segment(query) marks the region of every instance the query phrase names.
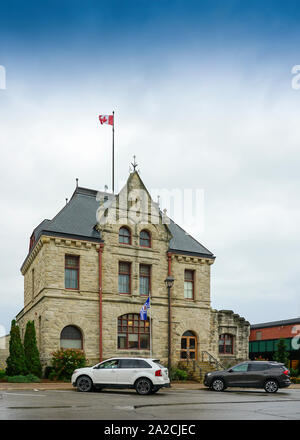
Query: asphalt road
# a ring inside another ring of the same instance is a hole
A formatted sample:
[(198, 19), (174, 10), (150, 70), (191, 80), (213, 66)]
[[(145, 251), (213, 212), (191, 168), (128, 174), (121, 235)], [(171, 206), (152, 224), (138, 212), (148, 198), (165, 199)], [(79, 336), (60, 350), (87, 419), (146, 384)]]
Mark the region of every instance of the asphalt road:
[(75, 390), (67, 391), (54, 390), (50, 391), (0, 391), (0, 420), (139, 420), (246, 420), (300, 420), (300, 389), (290, 389), (281, 390), (274, 394), (268, 394), (262, 390), (244, 390), (240, 391), (232, 389), (219, 393), (208, 390), (178, 390), (166, 389), (159, 391), (156, 395), (146, 396), (138, 396), (135, 391), (127, 390), (108, 390), (100, 392), (80, 393)]

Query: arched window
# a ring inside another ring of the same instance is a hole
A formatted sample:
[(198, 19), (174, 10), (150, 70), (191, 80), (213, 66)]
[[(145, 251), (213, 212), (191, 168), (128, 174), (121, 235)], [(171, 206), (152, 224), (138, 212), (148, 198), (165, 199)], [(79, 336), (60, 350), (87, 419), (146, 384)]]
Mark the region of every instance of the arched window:
[(140, 246), (146, 247), (150, 248), (151, 246), (151, 240), (150, 233), (148, 231), (144, 230), (143, 229), (140, 233)]
[(131, 349), (146, 350), (150, 349), (150, 325), (149, 318), (146, 320), (141, 320), (139, 314), (126, 314), (118, 317), (118, 349)]
[(77, 327), (69, 325), (64, 328), (61, 333), (60, 338), (60, 347), (63, 348), (70, 348), (81, 349), (83, 348), (82, 339), (82, 334), (80, 330)]
[(233, 354), (233, 335), (227, 334), (221, 334), (219, 337), (219, 353), (222, 354)]
[(131, 235), (130, 230), (126, 227), (124, 226), (120, 228), (119, 233), (119, 243), (124, 244), (131, 244)]

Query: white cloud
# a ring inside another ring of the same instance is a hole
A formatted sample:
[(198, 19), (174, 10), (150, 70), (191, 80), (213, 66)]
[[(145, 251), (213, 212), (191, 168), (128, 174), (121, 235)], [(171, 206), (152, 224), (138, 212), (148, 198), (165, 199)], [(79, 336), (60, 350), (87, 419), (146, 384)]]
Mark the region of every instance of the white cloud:
[(205, 230), (201, 234), (197, 227), (188, 231), (218, 256), (212, 268), (212, 306), (219, 308), (231, 308), (253, 322), (290, 318), (300, 315), (298, 295), (299, 275), (298, 267), (300, 242), (299, 226), (300, 222), (299, 193), (300, 136), (298, 117), (300, 93), (289, 94), (290, 83), (280, 83), (279, 88), (270, 93), (267, 79), (251, 77), (247, 87), (244, 76), (228, 69), (220, 79), (216, 73), (209, 73), (200, 66), (194, 74), (182, 68), (178, 71), (164, 69), (160, 78), (151, 79), (150, 73), (137, 71), (133, 76), (117, 75), (104, 82), (101, 74), (86, 78), (77, 89), (63, 82), (54, 89), (35, 90), (34, 83), (11, 85), (1, 96), (0, 121), (1, 164), (1, 242), (2, 246), (1, 299), (0, 322), (7, 326), (17, 309), (22, 309), (23, 281), (19, 269), (27, 253), (29, 236), (36, 225), (45, 218), (52, 218), (74, 191), (76, 176), (80, 185), (100, 190), (106, 184), (111, 185), (111, 127), (100, 127), (97, 118), (98, 114), (116, 110), (116, 183), (126, 178), (133, 153), (137, 156), (142, 179), (149, 188), (204, 188), (205, 200)]

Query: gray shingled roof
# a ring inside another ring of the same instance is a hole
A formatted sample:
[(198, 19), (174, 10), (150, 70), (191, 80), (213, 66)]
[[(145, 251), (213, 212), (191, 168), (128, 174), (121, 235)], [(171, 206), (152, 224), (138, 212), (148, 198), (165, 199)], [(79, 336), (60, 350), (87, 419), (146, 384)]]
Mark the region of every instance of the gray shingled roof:
[(296, 324), (300, 324), (300, 317), (297, 318), (296, 318), (285, 320), (268, 322), (257, 324), (251, 325), (250, 328), (252, 329), (256, 329), (272, 327), (283, 326)]
[(183, 253), (201, 255), (212, 258), (214, 257), (212, 253), (206, 248), (185, 231), (178, 225), (172, 220), (170, 218), (170, 223), (168, 226), (173, 237), (170, 241), (169, 248), (170, 246), (170, 251), (179, 251)]
[(34, 231), (35, 237), (35, 241), (37, 241), (42, 232), (51, 233), (55, 235), (61, 235), (66, 234), (71, 236), (84, 237), (90, 239), (99, 240), (99, 233), (94, 228), (96, 222), (96, 213), (99, 203), (96, 199), (97, 192), (92, 190), (88, 190), (78, 187), (75, 191), (71, 199), (52, 220), (44, 220)]
[[(35, 242), (37, 242), (39, 238), (43, 233), (47, 235), (58, 236), (66, 236), (72, 238), (86, 239), (94, 241), (100, 241), (100, 237), (99, 232), (93, 229), (97, 222), (96, 217), (96, 213), (100, 203), (96, 199), (97, 191), (79, 187), (77, 187), (70, 200), (52, 220), (47, 219), (40, 223), (34, 230)], [(179, 226), (174, 221), (170, 220), (170, 224), (167, 225), (173, 237), (170, 241), (170, 251), (192, 255), (197, 255), (209, 258), (215, 258), (213, 254), (187, 233)], [(116, 197), (111, 194), (107, 194), (110, 200)], [(100, 195), (104, 197), (105, 192)]]

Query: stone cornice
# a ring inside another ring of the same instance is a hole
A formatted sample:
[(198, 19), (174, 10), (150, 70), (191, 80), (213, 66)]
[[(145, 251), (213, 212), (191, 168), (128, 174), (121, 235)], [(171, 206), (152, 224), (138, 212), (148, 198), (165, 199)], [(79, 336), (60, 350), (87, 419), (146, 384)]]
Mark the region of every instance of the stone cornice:
[(20, 270), (21, 270), (22, 275), (26, 275), (25, 274), (32, 263), (41, 249), (45, 244), (49, 244), (51, 240), (58, 246), (63, 246), (72, 248), (91, 249), (93, 246), (97, 251), (100, 247), (100, 243), (93, 241), (67, 238), (50, 236), (45, 235), (41, 235), (39, 239), (35, 244), (34, 248), (32, 250), (26, 258)]
[(21, 270), (22, 275), (26, 275), (25, 274), (35, 258), (40, 251), (44, 244), (50, 242), (50, 238), (49, 237), (41, 236), (37, 242), (36, 242), (34, 247), (27, 257), (26, 258), (20, 270)]
[(176, 253), (170, 252), (171, 256), (171, 260), (175, 260), (179, 262), (185, 263), (207, 265), (211, 265), (213, 264), (215, 260), (211, 258), (206, 258), (198, 256)]

